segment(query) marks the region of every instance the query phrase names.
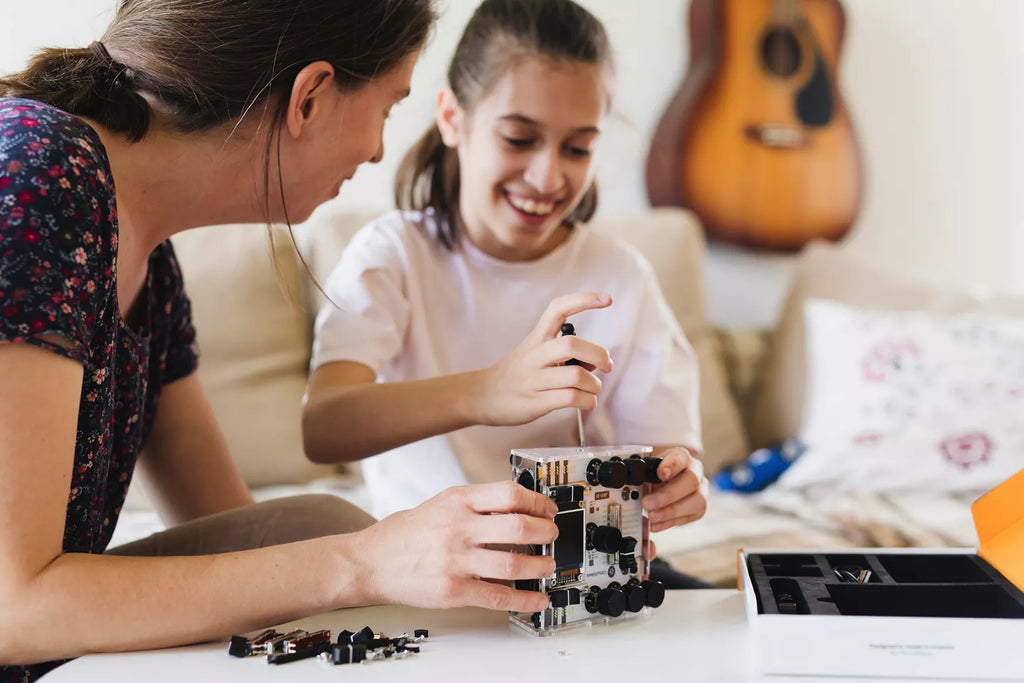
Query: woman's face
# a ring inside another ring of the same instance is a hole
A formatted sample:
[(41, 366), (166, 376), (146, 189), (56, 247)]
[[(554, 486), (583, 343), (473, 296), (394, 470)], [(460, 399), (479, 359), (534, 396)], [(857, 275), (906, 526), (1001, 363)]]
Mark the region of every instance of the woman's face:
[(568, 234), (562, 223), (590, 187), (593, 179), (593, 154), (607, 107), (606, 70), (600, 65), (577, 61), (556, 61), (541, 57), (529, 57), (516, 61), (468, 113), (460, 109), (452, 96), (446, 112), (443, 94), (439, 101), (438, 122), (447, 144), (457, 146), (460, 169), (459, 207), (468, 239), (487, 254), (506, 260), (532, 260), (552, 251)]
[[(383, 135), (384, 125), (392, 107), (409, 94), (411, 77), (418, 56), (417, 52), (407, 56), (392, 69), (355, 90), (341, 91), (332, 84), (322, 92), (315, 106), (320, 108), (314, 120), (297, 140), (288, 140), (287, 149), (281, 156), (281, 174), (289, 220), (293, 222), (305, 221), (318, 205), (337, 196), (343, 183), (354, 175), (358, 167), (365, 162), (378, 163), (383, 155)], [(271, 198), (279, 196), (275, 179), (271, 186)], [(272, 169), (277, 165), (273, 150), (271, 156)], [(282, 221), (283, 215), (274, 218)]]

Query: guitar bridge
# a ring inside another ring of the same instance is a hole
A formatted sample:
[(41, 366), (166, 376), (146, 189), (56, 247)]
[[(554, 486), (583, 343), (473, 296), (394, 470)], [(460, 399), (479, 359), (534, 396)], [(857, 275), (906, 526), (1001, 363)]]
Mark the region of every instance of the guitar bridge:
[(808, 146), (808, 137), (800, 127), (778, 124), (752, 124), (745, 127), (744, 132), (748, 137), (769, 148), (794, 149)]

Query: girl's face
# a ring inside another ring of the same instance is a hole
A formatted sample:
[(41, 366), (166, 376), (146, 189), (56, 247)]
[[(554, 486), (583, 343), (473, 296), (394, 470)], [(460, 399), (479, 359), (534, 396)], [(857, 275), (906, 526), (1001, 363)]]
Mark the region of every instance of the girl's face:
[(446, 144), (457, 147), (460, 170), (459, 208), (468, 239), (487, 254), (506, 261), (532, 260), (550, 252), (565, 239), (569, 231), (561, 223), (581, 199), (593, 181), (593, 154), (607, 106), (605, 71), (603, 66), (576, 61), (556, 61), (537, 56), (518, 60), (477, 103), (469, 113), (461, 109), (450, 90), (442, 91), (438, 101), (438, 124)]

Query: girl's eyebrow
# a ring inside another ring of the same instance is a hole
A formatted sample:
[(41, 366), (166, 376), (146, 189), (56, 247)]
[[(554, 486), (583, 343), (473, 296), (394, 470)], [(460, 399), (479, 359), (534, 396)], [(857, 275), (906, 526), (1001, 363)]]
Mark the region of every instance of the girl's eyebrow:
[[(511, 121), (533, 126), (538, 127), (543, 127), (540, 123), (524, 115), (512, 113), (498, 117), (498, 121)], [(589, 133), (600, 134), (600, 129), (595, 126), (587, 126), (574, 129), (573, 134)]]

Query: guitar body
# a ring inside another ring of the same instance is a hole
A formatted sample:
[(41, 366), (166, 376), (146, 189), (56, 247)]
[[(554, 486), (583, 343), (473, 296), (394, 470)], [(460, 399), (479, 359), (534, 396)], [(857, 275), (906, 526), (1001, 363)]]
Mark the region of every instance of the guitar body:
[[(859, 210), (862, 188), (862, 169), (854, 129), (837, 87), (836, 73), (845, 25), (844, 13), (838, 0), (692, 0), (689, 17), (691, 56), (687, 77), (662, 119), (655, 134), (647, 164), (647, 185), (652, 205), (676, 205), (690, 208), (700, 217), (710, 238), (766, 249), (797, 250), (814, 237), (837, 240), (847, 233)], [(779, 3), (787, 4), (790, 13), (780, 16)]]

